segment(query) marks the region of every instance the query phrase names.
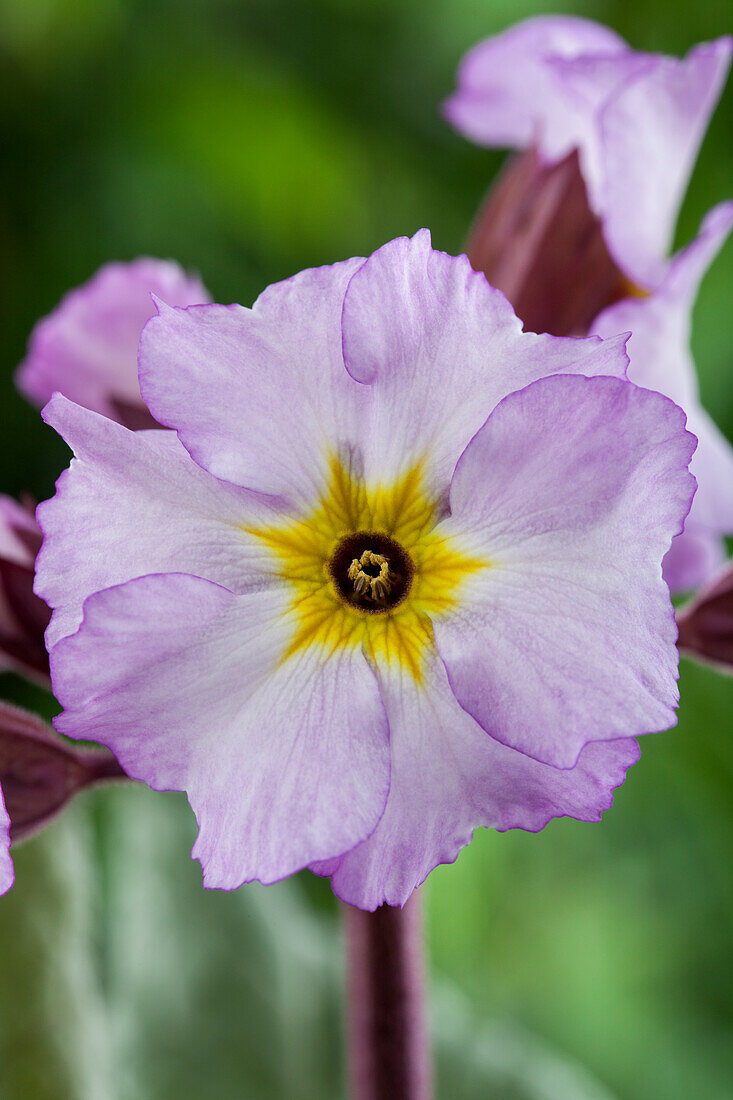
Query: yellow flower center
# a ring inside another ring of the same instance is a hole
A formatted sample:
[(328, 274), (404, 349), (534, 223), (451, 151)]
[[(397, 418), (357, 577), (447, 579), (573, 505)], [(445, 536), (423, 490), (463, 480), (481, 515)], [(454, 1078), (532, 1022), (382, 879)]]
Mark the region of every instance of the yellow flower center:
[(462, 549), (455, 540), (435, 530), (445, 510), (424, 491), (422, 469), (416, 465), (390, 485), (368, 485), (344, 462), (334, 456), (330, 462), (330, 477), (321, 497), (310, 512), (273, 526), (247, 529), (274, 553), (276, 573), (292, 585), (293, 634), (284, 659), (308, 646), (320, 646), (326, 656), (344, 647), (362, 647), (375, 663), (397, 664), (420, 681), (424, 659), (433, 643), (432, 620), (455, 606), (459, 587), (467, 576), (491, 565)]

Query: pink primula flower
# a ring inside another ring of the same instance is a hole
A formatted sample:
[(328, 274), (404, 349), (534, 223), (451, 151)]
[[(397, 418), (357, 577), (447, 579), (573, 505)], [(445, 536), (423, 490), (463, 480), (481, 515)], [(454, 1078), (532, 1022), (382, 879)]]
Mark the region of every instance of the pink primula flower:
[[(16, 375), (18, 387), (32, 402), (42, 405), (57, 391), (85, 407), (100, 412), (132, 429), (157, 426), (140, 397), (137, 373), (137, 349), (143, 325), (156, 312), (151, 293), (172, 304), (181, 306), (209, 301), (209, 295), (196, 276), (187, 274), (174, 262), (142, 258), (129, 263), (111, 263), (101, 268), (90, 281), (67, 294), (57, 308), (34, 328), (27, 356)], [(48, 680), (48, 659), (42, 636), (48, 621), (47, 607), (32, 592), (35, 555), (42, 539), (32, 508), (0, 495), (0, 672), (6, 667), (33, 678)]]
[(16, 380), (19, 389), (32, 403), (43, 406), (55, 392), (60, 392), (77, 403), (120, 422), (131, 428), (151, 427), (155, 424), (140, 397), (137, 366), (137, 348), (142, 327), (155, 312), (151, 292), (170, 305), (183, 306), (211, 301), (208, 293), (196, 275), (185, 273), (175, 262), (144, 258), (106, 264), (87, 282), (67, 293), (55, 310), (36, 325), (30, 338), (27, 356), (18, 369)]
[(459, 66), (457, 91), (445, 103), (445, 116), (461, 133), (481, 145), (534, 149), (543, 163), (556, 165), (576, 149), (591, 210), (598, 216), (608, 252), (624, 277), (626, 297), (602, 312), (588, 329), (603, 336), (631, 329), (629, 379), (670, 396), (684, 408), (700, 444), (691, 468), (700, 486), (683, 535), (678, 536), (665, 563), (665, 576), (673, 589), (684, 590), (702, 583), (719, 565), (723, 552), (721, 535), (733, 534), (733, 451), (700, 404), (689, 346), (690, 315), (699, 282), (733, 225), (733, 202), (722, 203), (707, 215), (696, 241), (670, 260), (669, 255), (680, 206), (708, 123), (720, 95), (729, 66), (733, 41), (729, 36), (694, 47), (684, 59), (633, 51), (612, 31), (589, 20), (566, 16), (539, 16), (520, 23), (472, 48)]
[(35, 588), (55, 611), (48, 632), (54, 688), (65, 712), (55, 721), (59, 732), (109, 745), (128, 774), (160, 789), (185, 789), (199, 822), (195, 851), (208, 886), (231, 888), (255, 879), (269, 884), (306, 866), (329, 877), (338, 896), (365, 909), (402, 902), (438, 863), (453, 861), (477, 825), (538, 830), (559, 814), (597, 821), (638, 753), (635, 736), (673, 725), (677, 696), (676, 626), (660, 563), (690, 506), (695, 484), (687, 469), (695, 442), (671, 400), (626, 381), (625, 338), (564, 339), (525, 333), (505, 298), (460, 259), (435, 251), (425, 230), (361, 258), (302, 273), (267, 289), (253, 306), (166, 307), (145, 327), (140, 346), (141, 390), (155, 420), (175, 430), (134, 433), (57, 395), (44, 412), (77, 456), (38, 515), (45, 534)]

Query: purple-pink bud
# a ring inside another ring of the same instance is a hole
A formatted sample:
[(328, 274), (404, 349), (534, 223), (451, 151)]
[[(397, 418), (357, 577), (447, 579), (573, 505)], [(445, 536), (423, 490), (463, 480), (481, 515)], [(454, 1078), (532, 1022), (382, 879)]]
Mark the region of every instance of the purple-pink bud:
[(49, 678), (48, 656), (43, 637), (51, 615), (47, 606), (33, 591), (35, 560), (42, 541), (42, 535), (35, 519), (35, 507), (32, 501), (26, 500), (21, 504), (8, 497), (0, 497), (0, 668), (5, 667), (47, 682)]
[(489, 193), (473, 225), (466, 250), (474, 270), (483, 272), (490, 283), (506, 295), (528, 331), (565, 335), (585, 335), (595, 317), (610, 304), (629, 294), (630, 284), (611, 257), (604, 240), (600, 221), (591, 209), (575, 150), (557, 164), (543, 164), (534, 148), (511, 158)]
[(0, 703), (0, 785), (11, 824), (11, 839), (15, 841), (37, 830), (50, 821), (74, 795), (84, 788), (109, 779), (125, 779), (125, 774), (110, 752), (95, 750), (80, 750), (64, 742), (37, 717), (6, 703)]
[(699, 593), (696, 598), (678, 611), (677, 620), (679, 631), (678, 646), (682, 651), (733, 669), (733, 563), (729, 563), (725, 571)]

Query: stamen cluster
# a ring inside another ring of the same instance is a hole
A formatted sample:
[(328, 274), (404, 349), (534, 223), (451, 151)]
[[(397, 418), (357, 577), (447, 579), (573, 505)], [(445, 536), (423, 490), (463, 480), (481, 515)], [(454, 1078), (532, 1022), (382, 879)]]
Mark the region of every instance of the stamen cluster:
[(362, 553), (361, 557), (353, 559), (347, 573), (348, 577), (352, 582), (356, 593), (381, 604), (392, 590), (393, 580), (388, 560), (384, 555), (375, 553), (367, 549)]

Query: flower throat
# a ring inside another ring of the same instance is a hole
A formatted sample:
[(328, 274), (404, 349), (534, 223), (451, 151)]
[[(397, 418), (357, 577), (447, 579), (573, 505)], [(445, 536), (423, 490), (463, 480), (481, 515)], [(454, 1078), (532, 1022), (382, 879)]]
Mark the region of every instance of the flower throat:
[(410, 555), (396, 540), (382, 533), (371, 531), (359, 531), (342, 539), (337, 546), (328, 563), (328, 572), (340, 599), (348, 605), (363, 611), (376, 614), (388, 612), (402, 603), (409, 593), (414, 578), (415, 568)]

